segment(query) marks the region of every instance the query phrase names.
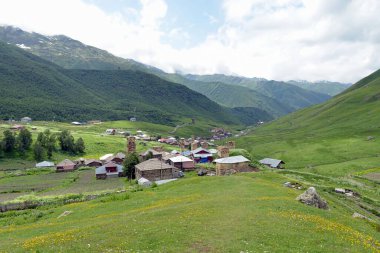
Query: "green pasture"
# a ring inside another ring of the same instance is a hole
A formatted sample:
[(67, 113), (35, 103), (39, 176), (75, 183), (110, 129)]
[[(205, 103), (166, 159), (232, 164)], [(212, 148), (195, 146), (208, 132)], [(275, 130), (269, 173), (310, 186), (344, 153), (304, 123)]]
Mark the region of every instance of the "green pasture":
[[(282, 187), (282, 183), (287, 179), (275, 173), (268, 172), (225, 177), (190, 177), (153, 188), (110, 196), (88, 202), (71, 204), (52, 208), (39, 208), (32, 210), (0, 214), (0, 251), (25, 252), (179, 252), (379, 252), (380, 237), (375, 224), (351, 217), (351, 211), (329, 195), (320, 191), (330, 204), (330, 210), (322, 210), (304, 205), (294, 200), (302, 191)], [(69, 215), (57, 218), (66, 211), (71, 211)]]

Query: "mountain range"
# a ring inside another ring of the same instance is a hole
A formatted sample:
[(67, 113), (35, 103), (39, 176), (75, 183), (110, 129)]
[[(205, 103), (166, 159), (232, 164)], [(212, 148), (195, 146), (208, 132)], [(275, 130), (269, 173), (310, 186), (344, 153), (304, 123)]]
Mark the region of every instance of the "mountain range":
[(25, 116), (29, 116), (37, 120), (75, 120), (79, 121), (94, 119), (110, 120), (125, 119), (135, 116), (144, 121), (172, 125), (180, 120), (191, 121), (191, 118), (204, 119), (212, 122), (228, 124), (241, 124), (239, 118), (229, 109), (221, 106), (206, 97), (179, 84), (169, 82), (154, 75), (139, 71), (125, 70), (83, 70), (65, 69), (19, 48), (0, 42), (0, 91), (2, 98), (0, 102), (0, 114), (3, 119), (14, 117), (19, 118)]
[[(215, 102), (223, 106), (232, 108), (232, 112), (238, 114), (244, 111), (250, 111), (250, 115), (255, 115), (254, 120), (270, 120), (308, 106), (326, 101), (333, 95), (344, 90), (348, 85), (338, 83), (318, 83), (314, 84), (307, 82), (281, 82), (259, 78), (248, 78), (232, 76), (218, 75), (197, 76), (193, 75), (183, 75), (175, 73), (167, 73), (157, 68), (128, 59), (121, 58), (113, 55), (104, 50), (89, 46), (63, 35), (47, 36), (36, 33), (30, 33), (14, 27), (4, 26), (0, 28), (0, 40), (19, 47), (46, 60), (54, 63), (66, 69), (107, 70), (126, 70), (139, 71), (155, 75), (172, 83), (178, 83), (204, 95)], [(324, 89), (319, 88), (323, 84)]]

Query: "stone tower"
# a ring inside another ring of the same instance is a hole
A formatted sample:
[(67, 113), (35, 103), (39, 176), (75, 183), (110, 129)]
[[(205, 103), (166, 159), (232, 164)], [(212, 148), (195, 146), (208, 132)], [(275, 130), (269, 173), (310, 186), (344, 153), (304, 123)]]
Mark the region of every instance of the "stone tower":
[(229, 147), (225, 146), (219, 146), (218, 149), (218, 157), (221, 158), (229, 157)]
[(226, 146), (230, 149), (235, 149), (236, 146), (235, 141), (228, 141), (226, 144)]
[(128, 140), (127, 143), (127, 153), (132, 153), (136, 152), (136, 146), (135, 137), (133, 136), (129, 136), (127, 140)]
[(199, 142), (197, 141), (195, 141), (191, 143), (191, 150), (194, 150), (198, 148), (199, 146)]

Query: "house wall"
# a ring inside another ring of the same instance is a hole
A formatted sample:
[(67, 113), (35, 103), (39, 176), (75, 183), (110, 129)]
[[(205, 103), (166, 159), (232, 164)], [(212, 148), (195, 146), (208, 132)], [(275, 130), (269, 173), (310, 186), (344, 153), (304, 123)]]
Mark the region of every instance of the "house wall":
[(56, 168), (56, 172), (66, 172), (73, 171), (75, 170), (75, 166), (74, 165), (72, 166), (57, 166)]
[(223, 175), (230, 174), (238, 172), (250, 172), (255, 171), (255, 169), (249, 166), (249, 162), (245, 162), (243, 163), (227, 164), (217, 163), (216, 166), (216, 175), (220, 176)]
[(173, 168), (168, 169), (161, 169), (153, 170), (141, 171), (137, 169), (136, 170), (136, 178), (137, 180), (143, 177), (151, 181), (155, 181), (159, 180), (170, 179), (179, 177), (179, 169), (177, 168)]
[(102, 166), (102, 163), (98, 162), (93, 162), (87, 165), (89, 167), (97, 167)]
[(179, 169), (190, 170), (194, 169), (195, 167), (194, 162), (190, 161), (186, 162), (182, 162), (174, 163), (171, 162), (170, 164), (175, 167)]

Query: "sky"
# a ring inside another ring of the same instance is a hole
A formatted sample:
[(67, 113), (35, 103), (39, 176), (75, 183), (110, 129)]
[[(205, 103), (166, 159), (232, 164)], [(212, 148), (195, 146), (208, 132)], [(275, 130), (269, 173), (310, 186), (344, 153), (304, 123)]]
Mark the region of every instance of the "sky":
[(376, 0), (0, 0), (0, 25), (12, 25), (27, 30), (49, 35), (63, 34), (79, 41), (108, 51), (118, 56), (131, 59), (160, 68), (168, 72), (177, 72), (197, 74), (212, 74), (216, 73), (281, 80), (307, 80), (311, 81), (324, 80), (354, 83), (365, 76), (380, 68), (380, 58), (377, 54), (380, 50), (380, 1)]

